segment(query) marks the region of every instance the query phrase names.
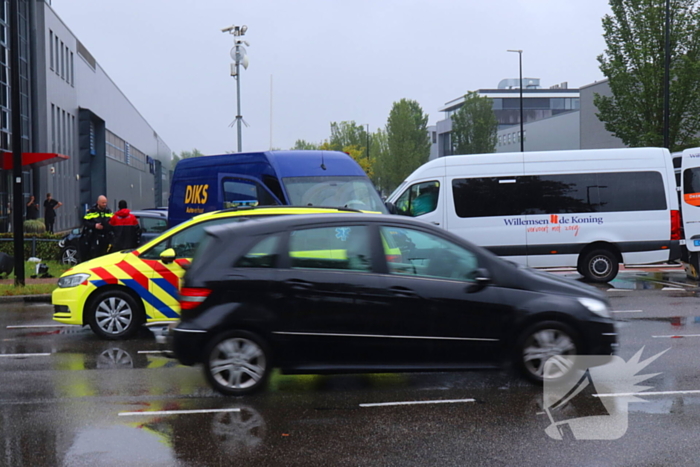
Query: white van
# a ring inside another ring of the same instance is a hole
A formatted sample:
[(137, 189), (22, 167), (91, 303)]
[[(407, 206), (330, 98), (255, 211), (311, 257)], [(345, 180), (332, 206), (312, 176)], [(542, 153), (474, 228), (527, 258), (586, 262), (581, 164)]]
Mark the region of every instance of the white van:
[(557, 151), (446, 156), (426, 163), (411, 174), (387, 200), (388, 206), (398, 214), (415, 217), (439, 226), (484, 247), (505, 258), (532, 267), (575, 267), (590, 282), (607, 282), (616, 277), (620, 264), (649, 264), (673, 261), (680, 258), (681, 225), (673, 166), (669, 151), (662, 148), (626, 148), (622, 149)]
[(681, 165), (679, 178), (681, 211), (682, 215), (684, 236), (686, 243), (686, 248), (682, 250), (681, 258), (685, 268), (687, 276), (696, 280), (700, 279), (700, 153), (700, 147), (683, 150), (681, 157)]

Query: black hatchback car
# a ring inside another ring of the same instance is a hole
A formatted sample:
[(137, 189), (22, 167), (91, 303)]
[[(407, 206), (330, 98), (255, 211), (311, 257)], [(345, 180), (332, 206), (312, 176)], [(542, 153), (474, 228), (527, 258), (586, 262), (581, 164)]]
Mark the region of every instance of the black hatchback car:
[(215, 390), (228, 395), (245, 394), (261, 387), (274, 366), (289, 374), (455, 370), (501, 366), (505, 362), (513, 362), (525, 377), (535, 382), (562, 377), (567, 371), (567, 364), (544, 367), (548, 357), (585, 354), (610, 355), (616, 345), (616, 329), (605, 294), (593, 287), (507, 262), (485, 250), (443, 230), (412, 219), (380, 215), (352, 214), (292, 216), (211, 227), (185, 276), (181, 296), (181, 322), (171, 330), (172, 349), (176, 358), (185, 365), (203, 364), (206, 377)]

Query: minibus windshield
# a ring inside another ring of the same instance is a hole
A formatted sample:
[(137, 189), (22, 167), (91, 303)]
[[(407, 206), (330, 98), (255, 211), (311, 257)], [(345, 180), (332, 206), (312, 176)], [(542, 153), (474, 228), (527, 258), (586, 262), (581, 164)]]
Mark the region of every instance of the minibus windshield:
[(302, 206), (343, 207), (366, 211), (388, 212), (372, 183), (366, 177), (354, 176), (311, 176), (309, 177), (290, 177), (282, 179), (286, 189), (291, 205)]

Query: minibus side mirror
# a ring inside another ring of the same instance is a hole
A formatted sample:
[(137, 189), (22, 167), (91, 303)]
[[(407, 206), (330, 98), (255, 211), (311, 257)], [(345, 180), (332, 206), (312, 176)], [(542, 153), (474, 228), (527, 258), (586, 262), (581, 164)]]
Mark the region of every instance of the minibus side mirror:
[(385, 202), (385, 205), (387, 209), (390, 214), (397, 214), (397, 210), (393, 202)]

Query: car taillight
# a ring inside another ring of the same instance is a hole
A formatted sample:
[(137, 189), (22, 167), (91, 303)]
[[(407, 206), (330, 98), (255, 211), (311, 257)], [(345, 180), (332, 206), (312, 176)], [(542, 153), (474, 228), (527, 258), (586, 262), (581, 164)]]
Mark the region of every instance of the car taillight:
[(671, 240), (682, 240), (682, 229), (680, 212), (677, 210), (671, 210)]
[(401, 262), (401, 255), (386, 255), (386, 258), (387, 262), (397, 263)]
[(190, 310), (195, 308), (198, 306), (211, 294), (212, 290), (205, 288), (187, 288), (183, 287), (180, 291), (180, 296), (179, 301), (181, 310)]

